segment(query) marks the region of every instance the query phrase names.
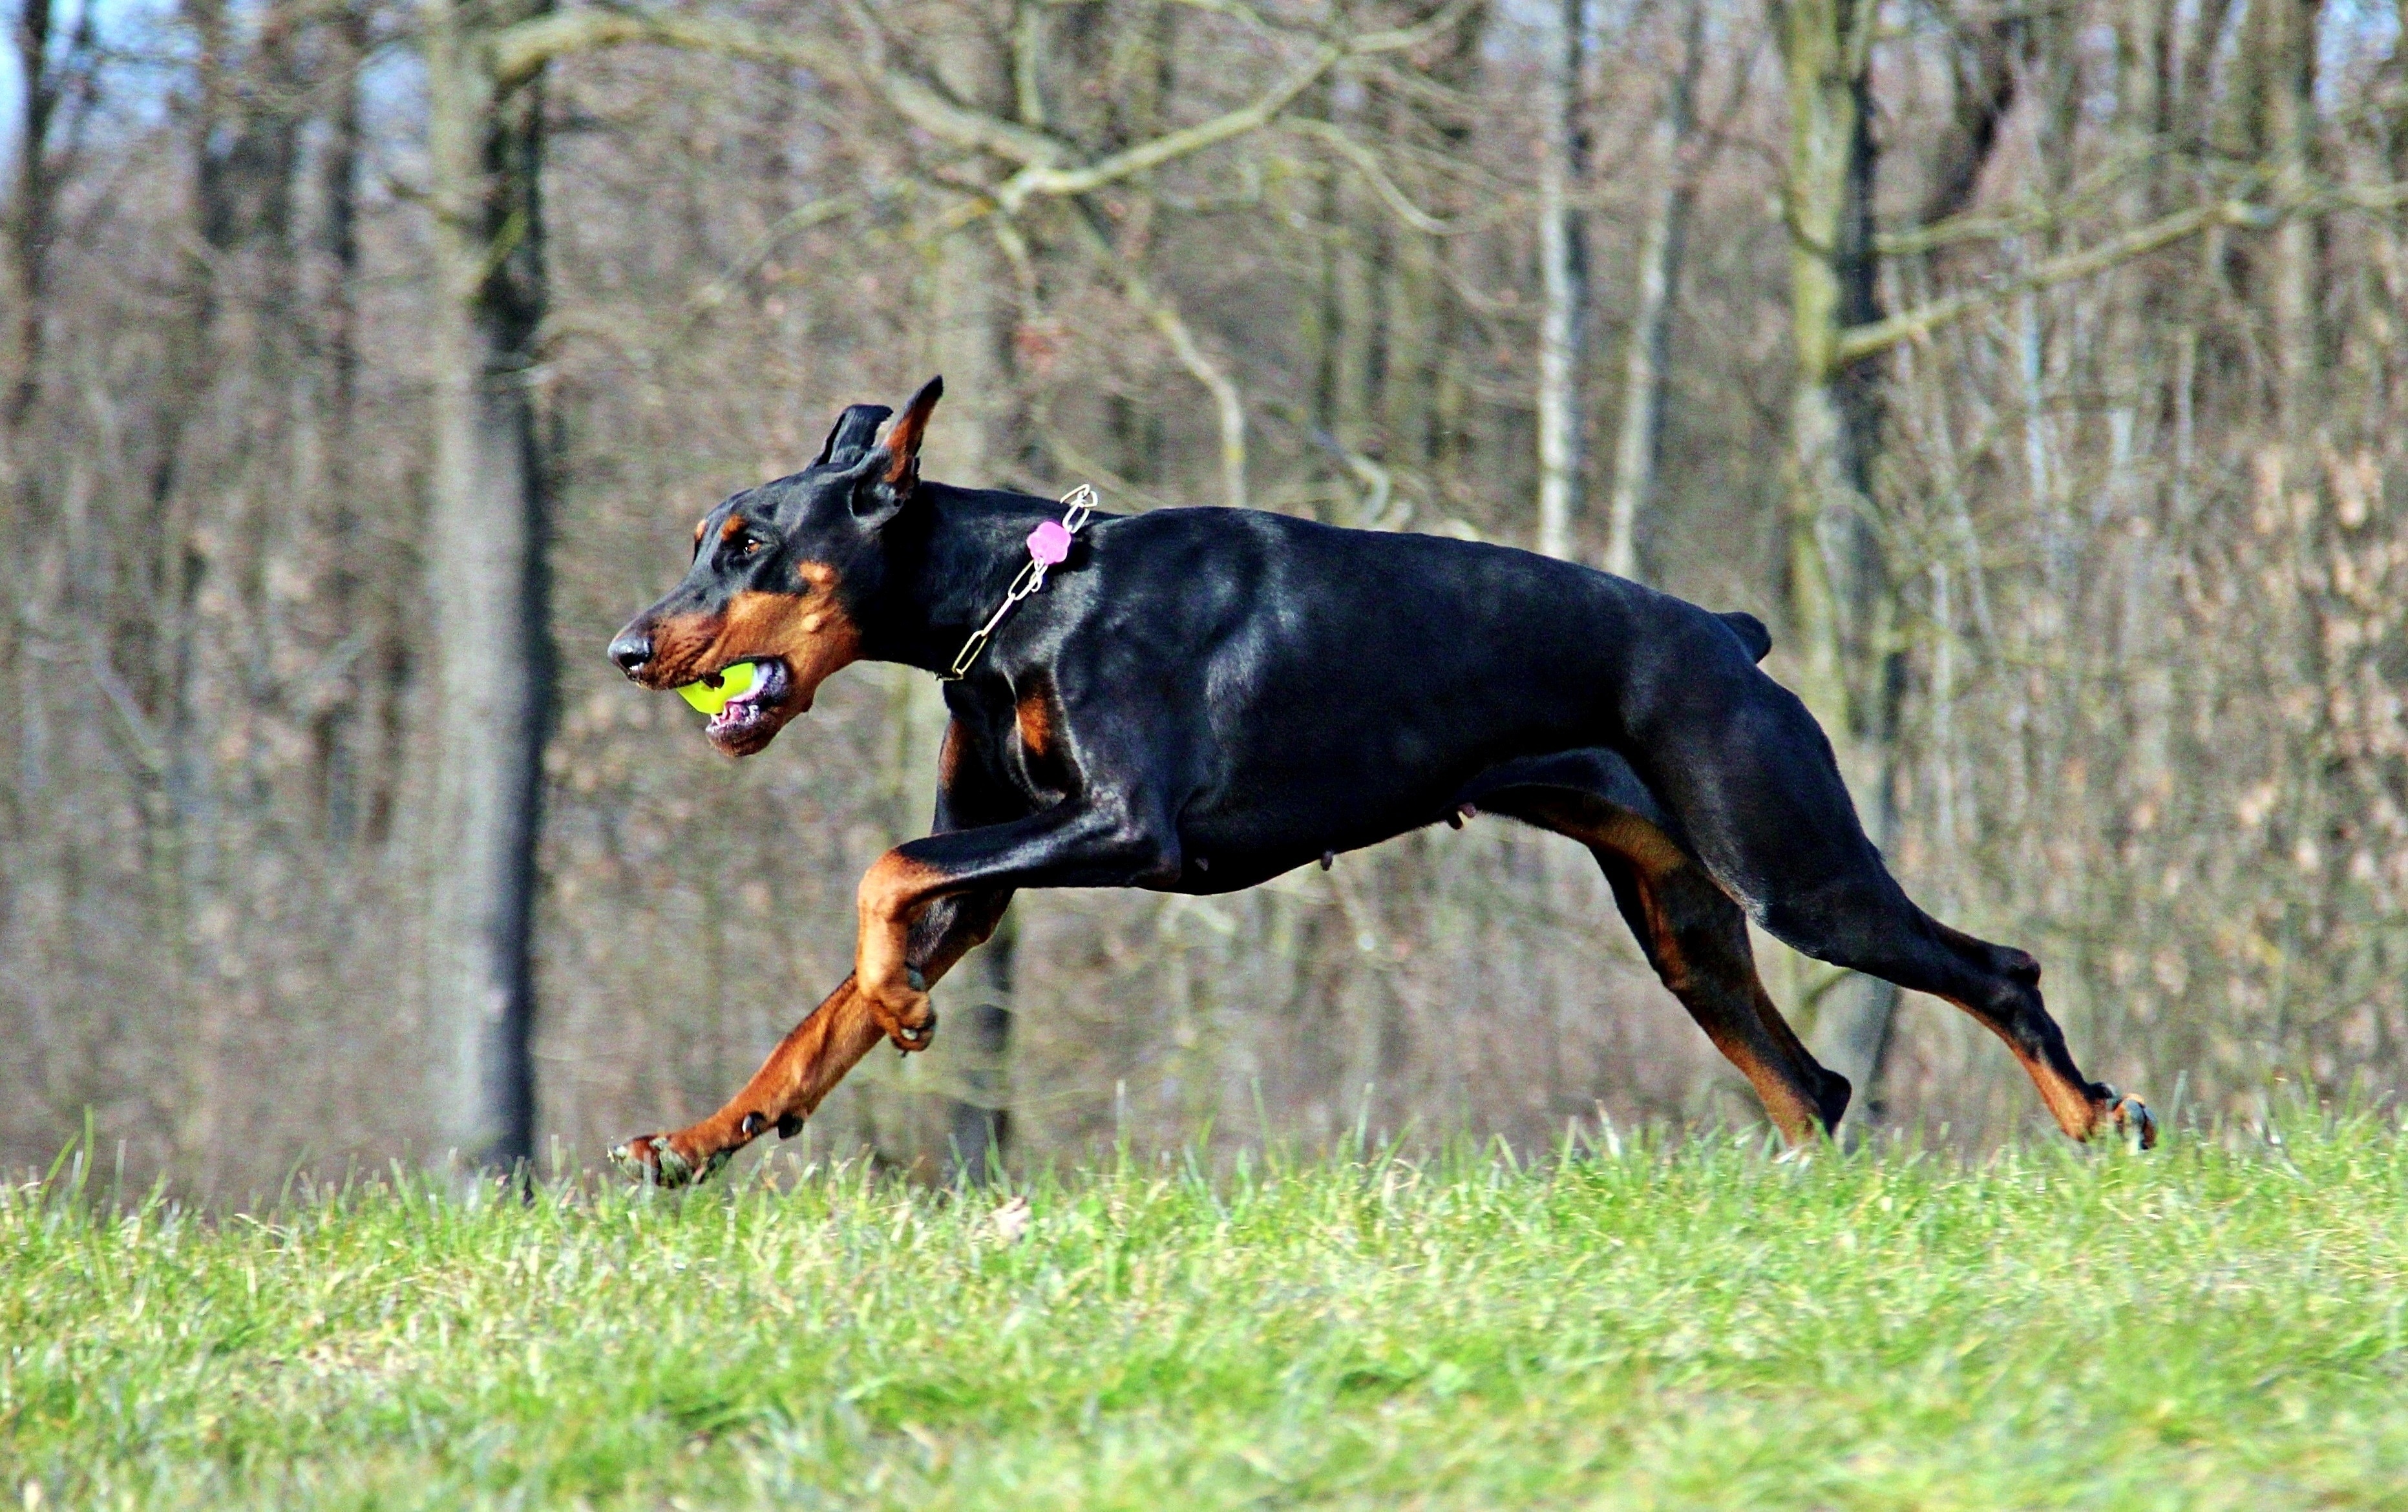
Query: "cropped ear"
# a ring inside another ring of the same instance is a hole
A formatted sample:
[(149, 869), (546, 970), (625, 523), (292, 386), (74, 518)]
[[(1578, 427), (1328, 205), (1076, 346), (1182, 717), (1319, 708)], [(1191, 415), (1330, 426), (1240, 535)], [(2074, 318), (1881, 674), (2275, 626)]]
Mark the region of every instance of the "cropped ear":
[(870, 476), (866, 485), (854, 493), (855, 515), (881, 521), (892, 516), (909, 498), (919, 482), (919, 456), (927, 423), (943, 391), (941, 376), (929, 379), (908, 402), (902, 413), (887, 428), (877, 448), (864, 459)]
[(879, 428), (893, 412), (889, 407), (878, 405), (853, 405), (843, 411), (832, 428), (819, 454), (810, 465), (813, 467), (827, 465), (844, 468), (858, 463), (875, 440)]

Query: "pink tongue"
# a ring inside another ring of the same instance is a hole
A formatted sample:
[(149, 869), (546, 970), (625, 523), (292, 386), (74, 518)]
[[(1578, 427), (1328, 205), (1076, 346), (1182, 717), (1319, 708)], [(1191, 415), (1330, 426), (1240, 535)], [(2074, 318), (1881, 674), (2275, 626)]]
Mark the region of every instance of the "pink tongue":
[(730, 698), (711, 721), (712, 725), (724, 727), (739, 721), (752, 712), (753, 703), (767, 689), (766, 678), (757, 674), (754, 686), (745, 693)]

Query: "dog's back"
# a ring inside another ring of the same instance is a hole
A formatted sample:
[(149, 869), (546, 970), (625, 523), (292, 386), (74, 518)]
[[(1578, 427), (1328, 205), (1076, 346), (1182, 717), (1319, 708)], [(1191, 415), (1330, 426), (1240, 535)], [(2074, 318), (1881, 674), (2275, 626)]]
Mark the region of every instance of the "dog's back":
[[(1144, 722), (1150, 746), (1205, 743), (1189, 755), (1200, 785), (1182, 801), (1182, 826), (1224, 852), (1247, 852), (1253, 834), (1315, 834), (1357, 846), (1432, 820), (1464, 784), (1498, 763), (1542, 752), (1623, 743), (1667, 689), (1761, 678), (1753, 663), (1769, 639), (1753, 617), (1727, 618), (1594, 569), (1517, 549), (1432, 535), (1350, 530), (1253, 511), (1197, 507), (1106, 520), (1090, 528), (1079, 569), (1061, 577), (1027, 634), (1042, 642), (1059, 694), (1073, 705), (1111, 704), (1119, 719)], [(1283, 849), (1265, 864), (1293, 863)]]

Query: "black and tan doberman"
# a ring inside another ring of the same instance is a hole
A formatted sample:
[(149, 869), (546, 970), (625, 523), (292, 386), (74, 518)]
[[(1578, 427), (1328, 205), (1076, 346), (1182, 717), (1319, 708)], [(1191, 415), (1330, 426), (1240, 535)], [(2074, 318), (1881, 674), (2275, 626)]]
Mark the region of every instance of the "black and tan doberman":
[[(1764, 628), (1568, 562), (1457, 539), (1341, 529), (1273, 514), (1204, 507), (1094, 518), (1071, 537), (1054, 500), (922, 481), (917, 458), (941, 385), (932, 380), (902, 411), (852, 407), (806, 470), (729, 497), (700, 521), (687, 577), (610, 643), (610, 658), (638, 683), (665, 690), (741, 670), (748, 691), (714, 714), (706, 734), (730, 756), (758, 753), (838, 669), (861, 658), (900, 663), (944, 676), (949, 713), (933, 834), (887, 851), (860, 880), (856, 968), (720, 1111), (687, 1129), (632, 1140), (611, 1153), (628, 1170), (670, 1184), (702, 1177), (766, 1129), (792, 1134), (838, 1079), (883, 1037), (908, 1052), (931, 1042), (928, 986), (993, 930), (1019, 888), (1115, 887), (1219, 894), (1468, 812), (1503, 814), (1589, 847), (1650, 962), (1796, 1145), (1824, 1137), (1847, 1105), (1849, 1083), (1814, 1062), (1763, 991), (1752, 962), (1747, 919), (1812, 957), (1950, 1000), (2007, 1043), (2068, 1134), (2155, 1137), (2145, 1105), (2082, 1075), (2042, 1003), (2034, 959), (1939, 924), (1906, 896), (1863, 833), (1826, 737), (1799, 699), (1760, 670)], [(1032, 570), (1043, 585), (995, 616)]]

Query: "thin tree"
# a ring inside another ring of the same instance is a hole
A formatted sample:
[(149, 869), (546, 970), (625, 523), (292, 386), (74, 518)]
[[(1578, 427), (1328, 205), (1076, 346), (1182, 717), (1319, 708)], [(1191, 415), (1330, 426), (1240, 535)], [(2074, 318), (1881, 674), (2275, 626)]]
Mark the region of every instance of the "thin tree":
[[(1641, 527), (1656, 494), (1660, 461), (1672, 329), (1688, 227), (1698, 184), (1712, 156), (1701, 145), (1696, 112), (1696, 93), (1704, 64), (1705, 0), (1688, 0), (1683, 14), (1680, 64), (1668, 88), (1654, 131), (1664, 177), (1641, 237), (1637, 304), (1626, 357), (1624, 392), (1608, 512), (1607, 571), (1630, 578), (1642, 575)], [(1736, 105), (1748, 64), (1741, 64), (1732, 88)]]
[(1560, 30), (1546, 68), (1548, 85), (1540, 188), (1540, 253), (1542, 294), (1537, 400), (1540, 489), (1537, 549), (1543, 554), (1559, 558), (1570, 555), (1572, 522), (1580, 509), (1583, 482), (1583, 383), (1586, 357), (1589, 293), (1586, 212), (1589, 145), (1585, 108), (1586, 0), (1561, 0)]
[(535, 412), (536, 337), (547, 305), (540, 186), (543, 142), (539, 69), (505, 85), (484, 63), (490, 27), (539, 15), (546, 0), (423, 0), (436, 296), (432, 335), (437, 365), (429, 592), (437, 636), (439, 761), (430, 874), (434, 921), (428, 964), (429, 1012), (441, 1044), (437, 1117), (442, 1138), (463, 1162), (506, 1168), (534, 1154), (533, 936), (543, 743), (552, 709), (542, 546), (547, 495)]

